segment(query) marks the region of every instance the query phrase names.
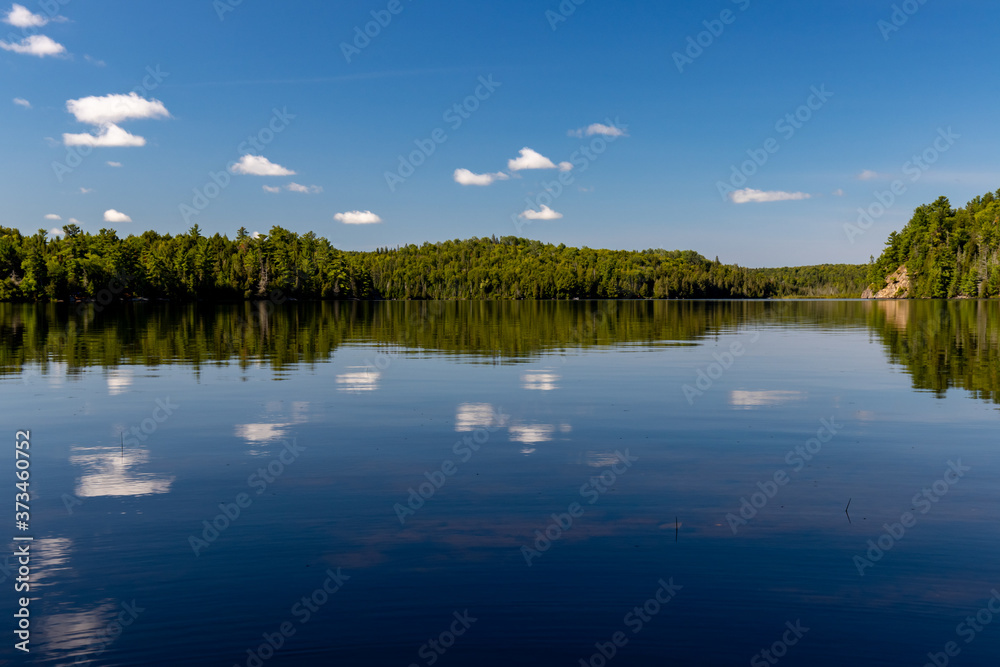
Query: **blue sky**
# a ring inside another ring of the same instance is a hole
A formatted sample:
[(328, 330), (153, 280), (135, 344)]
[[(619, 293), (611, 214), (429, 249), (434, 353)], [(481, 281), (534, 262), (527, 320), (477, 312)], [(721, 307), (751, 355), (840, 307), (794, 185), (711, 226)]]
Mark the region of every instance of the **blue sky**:
[[(593, 0), (445, 3), (432, 0), (298, 1), (176, 0), (169, 3), (128, 3), (97, 0), (28, 0), (0, 6), (0, 78), (4, 94), (0, 99), (0, 224), (29, 232), (77, 221), (86, 230), (183, 232), (197, 222), (205, 232), (266, 231), (273, 225), (324, 235), (340, 248), (359, 249), (477, 236), (516, 235), (570, 245), (626, 249), (681, 248), (749, 267), (867, 261), (919, 206), (945, 194), (956, 206), (999, 186), (997, 102), (1000, 83), (991, 73), (1000, 56), (992, 5), (984, 0), (812, 3), (752, 0), (647, 3)], [(875, 215), (857, 227), (860, 207)]]

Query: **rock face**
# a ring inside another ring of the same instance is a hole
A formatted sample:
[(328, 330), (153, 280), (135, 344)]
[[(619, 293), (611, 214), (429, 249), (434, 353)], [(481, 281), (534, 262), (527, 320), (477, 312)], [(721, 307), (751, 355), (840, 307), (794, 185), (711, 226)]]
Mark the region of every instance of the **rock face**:
[(871, 288), (867, 288), (860, 298), (867, 299), (904, 299), (909, 297), (910, 289), (910, 283), (906, 266), (904, 265), (887, 277), (885, 286), (877, 292), (873, 293)]

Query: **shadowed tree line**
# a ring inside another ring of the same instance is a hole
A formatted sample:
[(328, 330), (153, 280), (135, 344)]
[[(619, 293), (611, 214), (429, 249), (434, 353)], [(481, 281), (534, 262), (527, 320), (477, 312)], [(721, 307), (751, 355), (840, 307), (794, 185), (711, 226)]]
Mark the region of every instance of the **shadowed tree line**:
[(227, 363), (233, 359), (245, 366), (262, 362), (279, 369), (288, 364), (327, 362), (343, 344), (373, 344), (391, 353), (428, 350), (484, 361), (527, 359), (547, 351), (611, 346), (624, 341), (633, 342), (693, 344), (708, 332), (736, 324), (735, 309), (760, 302), (728, 302), (725, 309), (704, 302), (622, 301), (571, 302), (533, 301), (407, 301), (403, 302), (335, 301), (289, 303), (277, 306), (267, 301), (232, 304), (126, 304), (102, 310), (97, 304), (0, 304), (0, 372), (18, 372), (27, 364), (65, 363), (71, 372), (94, 366)]
[(988, 301), (879, 301), (869, 312), (870, 327), (878, 332), (891, 362), (903, 366), (911, 376), (915, 388), (932, 391), (942, 397), (951, 388), (965, 389), (981, 399), (1000, 404), (1000, 303)]
[(64, 237), (51, 239), (43, 229), (28, 237), (17, 230), (0, 227), (0, 301), (34, 302), (94, 299), (102, 303), (139, 298), (217, 302), (272, 298), (276, 293), (285, 298), (336, 300), (359, 299), (426, 300), (467, 299), (517, 300), (522, 299), (759, 298), (796, 295), (859, 296), (860, 291), (845, 267), (803, 267), (799, 269), (753, 270), (709, 260), (693, 251), (666, 250), (620, 251), (558, 246), (516, 237), (475, 238), (363, 252), (340, 251), (313, 233), (300, 235), (275, 226), (268, 235), (249, 235), (242, 227), (233, 239), (217, 234), (206, 238), (196, 224), (188, 233), (174, 236), (149, 231), (122, 239), (110, 228), (91, 235), (75, 225), (66, 225)]
[(13, 374), (57, 363), (72, 375), (90, 367), (189, 365), (196, 369), (206, 365), (234, 363), (245, 368), (262, 364), (275, 369), (328, 362), (343, 345), (372, 345), (390, 356), (433, 352), (471, 363), (513, 363), (534, 359), (540, 355), (630, 345), (650, 348), (702, 344), (722, 334), (768, 327), (803, 327), (874, 332), (883, 343), (889, 360), (905, 368), (915, 387), (943, 395), (949, 389), (965, 389), (980, 398), (1000, 404), (1000, 301), (635, 301), (508, 301), (306, 302), (277, 305), (264, 301), (229, 304), (127, 304), (103, 309), (97, 304), (0, 304), (0, 374)]

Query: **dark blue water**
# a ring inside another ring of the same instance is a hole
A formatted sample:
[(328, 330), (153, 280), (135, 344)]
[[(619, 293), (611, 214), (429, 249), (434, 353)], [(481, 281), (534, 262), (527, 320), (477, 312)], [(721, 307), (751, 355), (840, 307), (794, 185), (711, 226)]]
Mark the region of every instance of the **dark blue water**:
[(15, 430), (31, 430), (31, 529), (20, 535), (32, 535), (30, 655), (14, 650), (15, 572), (3, 571), (3, 656), (14, 664), (399, 665), (925, 665), (995, 665), (1000, 654), (1000, 450), (997, 446), (1000, 363), (997, 303), (702, 303), (292, 305), (276, 311), (141, 306), (83, 321), (54, 307), (5, 307), (0, 312), (0, 403), (7, 448), (0, 467), (13, 506)]

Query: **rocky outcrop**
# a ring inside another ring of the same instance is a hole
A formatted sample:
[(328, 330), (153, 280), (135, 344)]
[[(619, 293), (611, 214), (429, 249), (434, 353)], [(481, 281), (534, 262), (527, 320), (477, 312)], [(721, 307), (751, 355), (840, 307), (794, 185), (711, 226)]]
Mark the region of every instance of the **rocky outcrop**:
[(906, 265), (900, 267), (886, 278), (886, 282), (884, 287), (875, 293), (869, 286), (860, 297), (864, 299), (904, 299), (909, 297), (911, 287)]

